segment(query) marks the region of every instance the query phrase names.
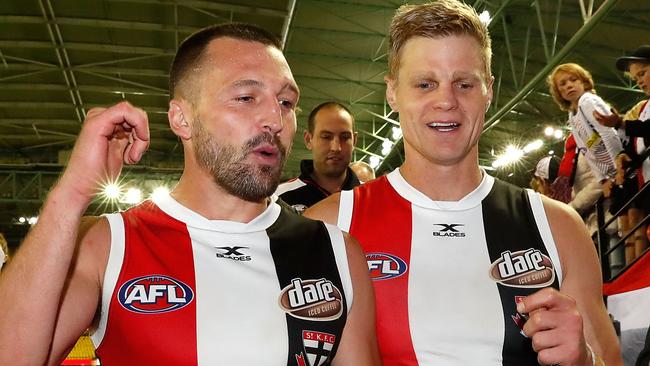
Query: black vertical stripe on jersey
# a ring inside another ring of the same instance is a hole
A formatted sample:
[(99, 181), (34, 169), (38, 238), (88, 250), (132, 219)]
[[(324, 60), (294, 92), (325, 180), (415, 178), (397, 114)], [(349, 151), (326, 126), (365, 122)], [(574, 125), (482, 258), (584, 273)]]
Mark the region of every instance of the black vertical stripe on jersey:
[(283, 206), (279, 219), (267, 230), (270, 241), (270, 249), (274, 261), (280, 289), (290, 285), (292, 280), (298, 278), (303, 280), (324, 278), (332, 282), (340, 290), (342, 297), (343, 313), (339, 319), (328, 321), (311, 321), (296, 318), (288, 314), (286, 315), (288, 335), (288, 356), (287, 365), (293, 366), (297, 365), (296, 356), (302, 353), (308, 363), (303, 344), (302, 334), (303, 330), (322, 332), (335, 335), (336, 341), (327, 360), (323, 365), (329, 365), (336, 353), (347, 317), (347, 304), (337, 265), (327, 229), (322, 222), (311, 220), (295, 213), (289, 208)]
[[(483, 202), (482, 209), (487, 245), (491, 263), (500, 258), (502, 253), (508, 250), (512, 252), (534, 248), (549, 256), (536, 224), (530, 204), (527, 192), (523, 189), (495, 179), (494, 185), (490, 193)], [(531, 341), (522, 335), (519, 328), (511, 317), (517, 315), (515, 296), (527, 296), (539, 290), (539, 288), (525, 288), (513, 287), (497, 284), (501, 300), (504, 317), (504, 342), (502, 351), (503, 365), (511, 366), (520, 365), (537, 365), (537, 355), (532, 348)], [(557, 273), (552, 287), (559, 288)]]

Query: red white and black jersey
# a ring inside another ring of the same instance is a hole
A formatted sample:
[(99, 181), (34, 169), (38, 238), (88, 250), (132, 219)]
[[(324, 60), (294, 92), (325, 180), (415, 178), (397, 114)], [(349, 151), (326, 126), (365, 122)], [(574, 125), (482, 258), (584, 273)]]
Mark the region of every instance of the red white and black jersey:
[(272, 204), (259, 216), (248, 223), (206, 219), (169, 197), (158, 203), (146, 202), (121, 214), (108, 215), (112, 235), (110, 255), (104, 279), (99, 327), (92, 337), (103, 365), (285, 365), (314, 366), (327, 365), (335, 355), (352, 301), (352, 288), (343, 236), (338, 228), (294, 214), (287, 206), (279, 206), (274, 195)]
[(338, 226), (358, 239), (366, 255), (376, 294), (378, 340), (384, 365), (480, 365), (485, 366), (508, 365), (537, 365), (536, 355), (521, 329), (525, 320), (516, 310), (516, 301), (546, 286), (560, 287), (562, 273), (557, 252), (539, 194), (496, 180), (486, 174), (478, 188), (459, 201), (433, 201), (407, 183), (396, 169), (390, 174), (341, 194)]

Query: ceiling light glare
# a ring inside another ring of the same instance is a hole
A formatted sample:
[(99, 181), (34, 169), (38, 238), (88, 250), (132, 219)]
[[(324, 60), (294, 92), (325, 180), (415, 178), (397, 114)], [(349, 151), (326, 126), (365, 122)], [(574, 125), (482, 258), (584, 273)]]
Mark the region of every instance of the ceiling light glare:
[(38, 217), (37, 216), (33, 216), (29, 218), (28, 217), (27, 221), (29, 224), (30, 225), (35, 225), (37, 223), (38, 219)]
[(564, 136), (563, 131), (559, 129), (557, 129), (556, 131), (555, 129), (553, 136), (557, 139), (562, 139)]
[(102, 194), (109, 199), (113, 199), (114, 200), (118, 198), (120, 196), (121, 190), (118, 184), (114, 183), (110, 183), (105, 186), (104, 187)]
[(142, 201), (142, 193), (140, 189), (136, 188), (129, 188), (125, 194), (123, 200), (124, 203), (131, 204), (136, 204)]
[(484, 10), (479, 16), (480, 21), (488, 26), (491, 21), (491, 16), (488, 10)]
[(156, 203), (160, 202), (164, 198), (169, 196), (169, 190), (167, 187), (161, 186), (154, 189), (151, 195), (151, 200)]
[(531, 142), (524, 147), (523, 150), (524, 153), (529, 153), (538, 149), (542, 147), (543, 145), (543, 141), (539, 139), (532, 142)]
[(524, 151), (520, 149), (513, 145), (509, 145), (504, 153), (497, 158), (492, 164), (493, 167), (496, 168), (509, 165), (519, 160), (524, 155)]
[(26, 218), (22, 216), (20, 218), (19, 216), (18, 222), (22, 224), (26, 223), (27, 222), (27, 218)]
[(393, 140), (397, 140), (402, 137), (402, 132), (401, 128), (397, 127), (392, 127), (392, 136)]
[(389, 140), (384, 140), (382, 143), (382, 155), (387, 155), (390, 151), (393, 145), (393, 143)]
[(550, 150), (548, 153), (548, 155), (554, 155), (554, 153), (555, 155), (554, 150)]
[(554, 127), (548, 126), (544, 129), (544, 134), (549, 137), (553, 136), (555, 131)]
[(374, 168), (375, 168), (379, 165), (380, 161), (380, 158), (374, 155), (369, 158), (369, 164)]

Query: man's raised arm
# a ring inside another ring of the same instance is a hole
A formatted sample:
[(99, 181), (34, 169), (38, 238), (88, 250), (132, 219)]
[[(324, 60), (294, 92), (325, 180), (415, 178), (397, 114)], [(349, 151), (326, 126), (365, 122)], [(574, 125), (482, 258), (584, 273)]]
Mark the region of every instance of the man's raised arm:
[(107, 255), (110, 236), (106, 219), (97, 224), (90, 222), (80, 226), (83, 214), (102, 183), (117, 177), (124, 162), (130, 164), (137, 163), (148, 146), (149, 134), (146, 113), (124, 102), (108, 108), (96, 108), (89, 111), (72, 153), (68, 166), (45, 200), (37, 223), (30, 231), (10, 264), (0, 275), (0, 365), (27, 365), (56, 364), (58, 360), (90, 323), (96, 311), (100, 294), (101, 276)]

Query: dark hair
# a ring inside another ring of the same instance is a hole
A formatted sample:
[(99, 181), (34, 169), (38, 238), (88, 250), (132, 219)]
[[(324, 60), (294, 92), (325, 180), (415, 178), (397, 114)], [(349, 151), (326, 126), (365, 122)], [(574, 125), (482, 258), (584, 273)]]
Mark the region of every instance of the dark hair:
[(317, 114), (321, 109), (328, 108), (335, 108), (346, 111), (351, 117), (353, 126), (354, 126), (354, 117), (349, 108), (342, 104), (338, 102), (334, 101), (327, 101), (320, 104), (313, 109), (310, 113), (308, 117), (308, 132), (313, 133), (315, 129), (315, 118)]
[(184, 40), (179, 47), (173, 60), (170, 71), (169, 84), (170, 97), (174, 98), (178, 96), (190, 97), (182, 93), (189, 93), (189, 90), (184, 90), (183, 84), (188, 78), (188, 74), (199, 65), (202, 61), (205, 50), (210, 42), (216, 39), (224, 37), (228, 37), (241, 40), (256, 42), (282, 50), (280, 41), (277, 37), (265, 30), (257, 26), (243, 23), (228, 23), (226, 24), (214, 25), (203, 28), (193, 33)]

